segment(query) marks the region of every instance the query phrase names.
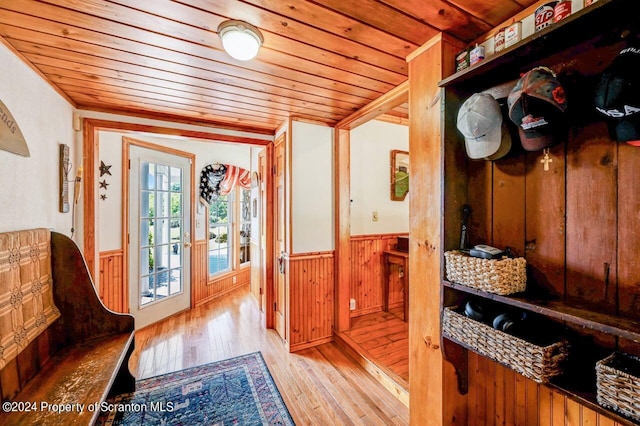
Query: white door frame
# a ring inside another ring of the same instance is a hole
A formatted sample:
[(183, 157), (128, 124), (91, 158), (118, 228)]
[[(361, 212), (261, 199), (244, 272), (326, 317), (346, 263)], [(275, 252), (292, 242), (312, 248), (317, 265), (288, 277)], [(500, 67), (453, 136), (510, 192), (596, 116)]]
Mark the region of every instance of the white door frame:
[[(190, 180), (189, 184), (191, 187), (189, 200), (184, 200), (183, 203), (189, 203), (190, 207), (190, 213), (189, 217), (190, 221), (189, 232), (191, 236), (191, 243), (195, 238), (195, 230), (196, 198), (195, 194), (197, 189), (195, 171), (195, 154), (156, 144), (127, 137), (123, 137), (122, 149), (123, 159), (122, 175), (123, 197), (123, 204), (122, 208), (123, 216), (122, 226), (123, 230), (123, 234), (127, 238), (123, 240), (124, 276), (127, 281), (129, 290), (126, 296), (129, 296), (133, 284), (129, 279), (130, 268), (129, 259), (130, 255), (129, 250), (129, 197), (133, 194), (129, 194), (129, 183), (130, 173), (129, 169), (130, 157), (130, 146), (136, 146), (153, 150), (186, 158), (190, 160)], [(186, 284), (188, 278), (188, 289), (185, 283), (185, 291), (189, 291), (189, 306), (191, 309), (194, 305), (194, 299), (193, 284), (195, 281), (195, 256), (191, 252), (189, 264), (190, 275), (184, 279)], [(139, 328), (137, 324), (135, 328)]]

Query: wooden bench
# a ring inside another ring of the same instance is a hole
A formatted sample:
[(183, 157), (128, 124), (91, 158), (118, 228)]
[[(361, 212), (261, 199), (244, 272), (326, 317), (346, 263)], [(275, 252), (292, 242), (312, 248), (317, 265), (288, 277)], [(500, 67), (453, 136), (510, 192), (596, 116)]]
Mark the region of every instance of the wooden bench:
[[(50, 262), (54, 303), (61, 315), (23, 349), (16, 357), (6, 362), (0, 373), (0, 387), (2, 394), (3, 408), (0, 412), (0, 425), (48, 425), (93, 424), (100, 413), (100, 405), (110, 396), (134, 390), (135, 380), (128, 370), (128, 362), (134, 347), (134, 320), (131, 315), (114, 313), (105, 308), (97, 295), (83, 257), (75, 243), (63, 234), (51, 232), (50, 259), (41, 261)], [(0, 282), (0, 289), (8, 284)]]

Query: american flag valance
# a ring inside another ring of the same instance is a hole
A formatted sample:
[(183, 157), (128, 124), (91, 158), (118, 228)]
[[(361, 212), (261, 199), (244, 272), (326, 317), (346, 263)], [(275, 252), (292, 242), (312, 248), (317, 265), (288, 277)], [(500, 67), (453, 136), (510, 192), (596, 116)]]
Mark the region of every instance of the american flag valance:
[(233, 165), (216, 163), (207, 165), (202, 169), (200, 177), (200, 198), (204, 203), (209, 204), (220, 196), (228, 194), (238, 185), (243, 188), (250, 189), (250, 171)]

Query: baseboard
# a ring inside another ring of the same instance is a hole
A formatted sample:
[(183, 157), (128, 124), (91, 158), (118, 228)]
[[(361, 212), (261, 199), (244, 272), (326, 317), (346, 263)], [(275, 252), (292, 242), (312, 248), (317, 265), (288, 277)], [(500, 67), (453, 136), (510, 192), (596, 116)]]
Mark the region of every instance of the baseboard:
[(335, 339), (331, 336), (319, 339), (308, 342), (304, 342), (293, 345), (289, 345), (289, 352), (292, 353), (305, 349), (316, 346), (322, 344), (331, 342)]

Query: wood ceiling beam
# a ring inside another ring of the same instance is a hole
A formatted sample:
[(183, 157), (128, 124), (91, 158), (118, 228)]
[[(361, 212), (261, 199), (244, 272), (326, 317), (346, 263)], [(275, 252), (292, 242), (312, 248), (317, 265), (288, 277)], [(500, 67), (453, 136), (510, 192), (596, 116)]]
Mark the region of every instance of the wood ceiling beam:
[(392, 109), (408, 101), (408, 94), (409, 82), (407, 80), (382, 96), (337, 123), (335, 127), (339, 129), (352, 129), (383, 114)]

